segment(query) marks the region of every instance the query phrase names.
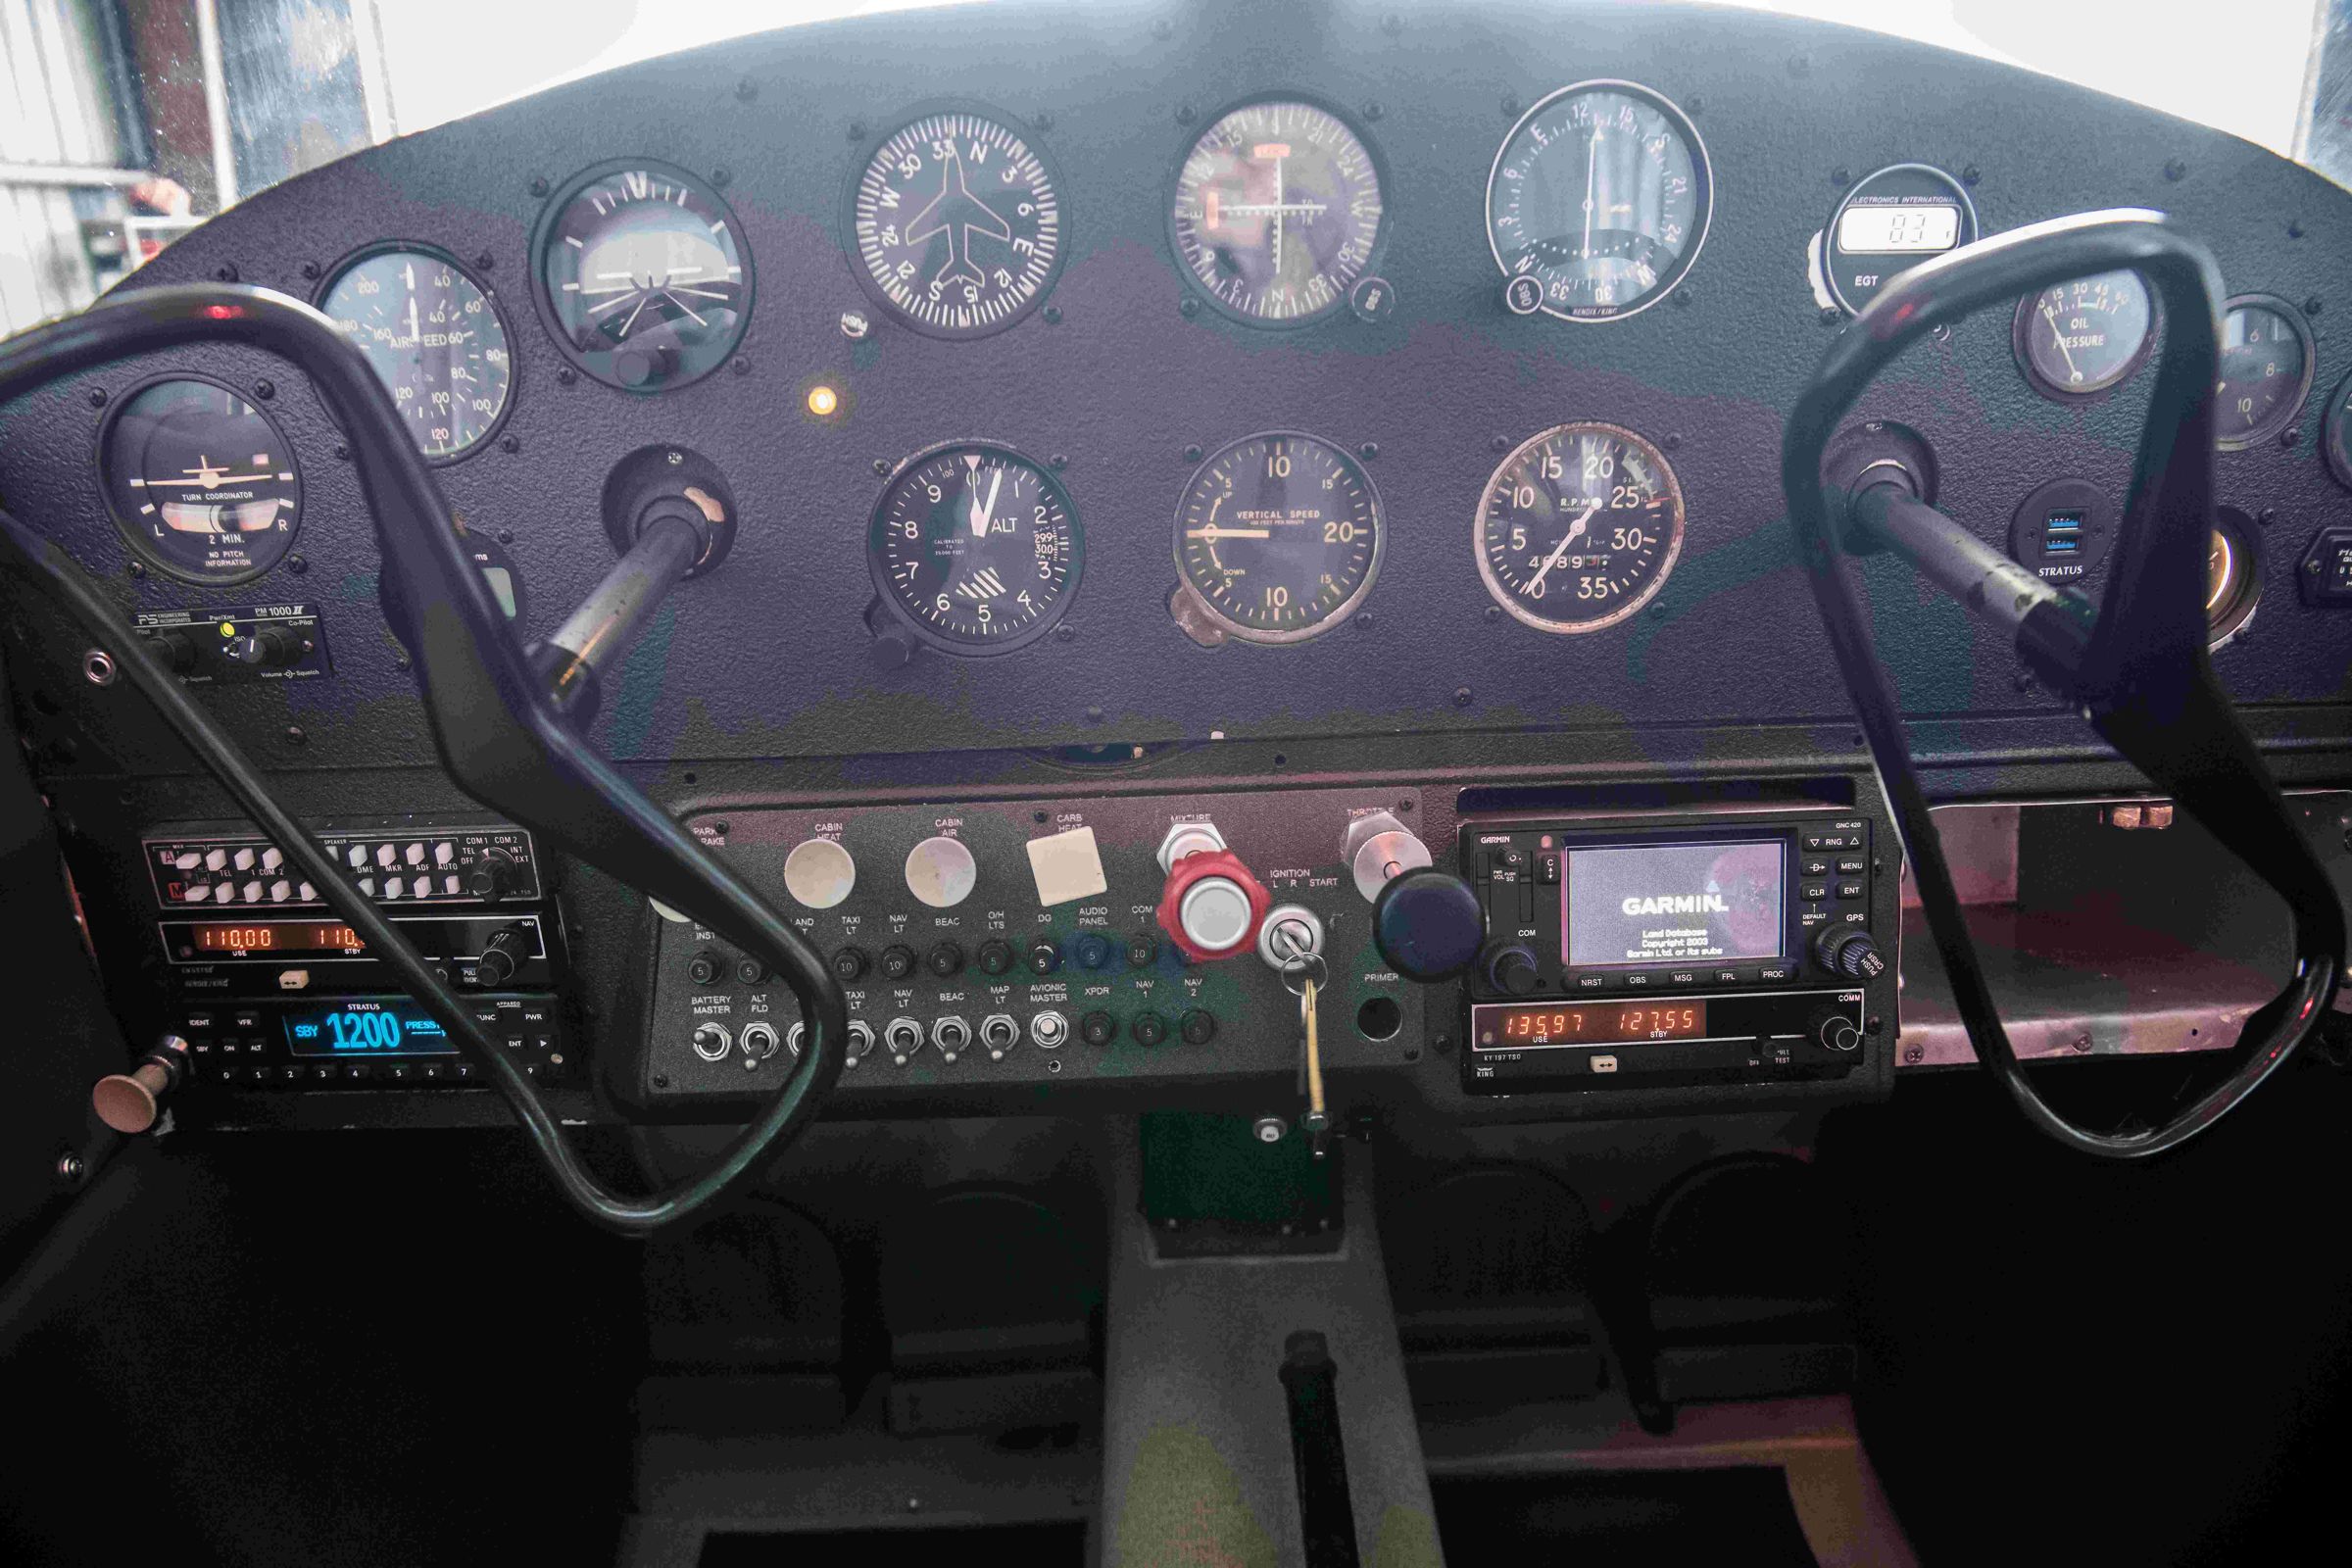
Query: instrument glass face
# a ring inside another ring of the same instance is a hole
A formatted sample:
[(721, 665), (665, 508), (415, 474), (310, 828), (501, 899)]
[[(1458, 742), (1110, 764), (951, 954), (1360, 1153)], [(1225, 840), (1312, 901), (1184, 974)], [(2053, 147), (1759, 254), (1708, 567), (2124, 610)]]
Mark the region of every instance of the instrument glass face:
[[(1568, 321), (1596, 321), (1633, 315), (1656, 303), (1685, 275), (1703, 244), (1711, 213), (1711, 175), (1702, 141), (1682, 110), (1650, 89), (1630, 82), (1594, 81), (1563, 88), (1530, 110), (1510, 132), (1491, 172), (1487, 196), (1487, 232), (1494, 259), (1511, 285), (1513, 310), (1538, 311)], [(1523, 276), (1537, 285), (1520, 304)]]
[(996, 117), (970, 112), (945, 112), (917, 119), (887, 138), (867, 162), (852, 197), (852, 226), (862, 282), (887, 312), (920, 332), (943, 338), (971, 340), (1004, 330), (1036, 308), (1061, 262), (1061, 212), (1054, 177), (1028, 137)]
[(2135, 272), (2123, 270), (2068, 281), (2021, 302), (2014, 337), (2020, 362), (2033, 384), (2047, 396), (2062, 400), (2089, 397), (2118, 385), (2145, 363), (2155, 342), (2155, 310), (2147, 287)]
[(2314, 374), (2313, 341), (2299, 312), (2284, 301), (2262, 296), (2245, 296), (2228, 301), (2220, 361), (2216, 421), (2218, 445), (2225, 450), (2239, 450), (2277, 435), (2294, 420), (2307, 397)]
[(1066, 612), (1078, 585), (1083, 564), (1083, 533), (1066, 491), (1048, 469), (1009, 447), (988, 442), (960, 442), (931, 449), (908, 462), (889, 482), (872, 515), (868, 537), (869, 573), (885, 606), (923, 641), (946, 652), (979, 657), (1010, 652), (1045, 636)]
[(753, 292), (749, 245), (732, 211), (706, 183), (680, 170), (645, 161), (632, 161), (586, 171), (553, 199), (535, 245), (539, 302), (558, 346), (576, 367), (605, 384), (632, 392), (658, 393), (695, 381), (728, 360), (748, 324)]
[(116, 521), (143, 554), (174, 577), (199, 584), (228, 585), (256, 578), (282, 561), (297, 536), (302, 514), (302, 481), (291, 448), (273, 420), (239, 393), (208, 379), (178, 377), (150, 382), (118, 405), (101, 430), (99, 458), (101, 481)]
[(1382, 515), (1378, 494), (1360, 464), (1332, 443), (1292, 431), (1244, 437), (1205, 459), (1189, 484), (1176, 520), (1175, 559), (1185, 583), (1218, 623), (1234, 636), (1262, 643), (1298, 643), (1342, 623), (1371, 588), (1383, 554)]
[(319, 308), (368, 359), (426, 458), (440, 463), (472, 453), (493, 433), (507, 413), (513, 383), (507, 327), (487, 291), (450, 258), (424, 248), (391, 247), (366, 254), (346, 266), (325, 288)]
[(1346, 304), (1350, 288), (1369, 270), (1383, 239), (1385, 204), (1381, 173), (1368, 147), (1340, 117), (1313, 103), (1276, 99), (1246, 105), (1227, 113), (1194, 142), (1177, 175), (1170, 220), (1173, 245), (1189, 278), (1222, 313), (1260, 325), (1294, 325), (1323, 318)]
[(1673, 569), (1683, 542), (1685, 508), (1677, 477), (1656, 446), (1622, 426), (1581, 420), (1554, 427), (1527, 440), (1506, 457), (1491, 478), (1473, 529), (1478, 567), (1495, 604), (1531, 628), (1561, 634), (1589, 633), (1612, 626), (1633, 615), (1658, 592)]

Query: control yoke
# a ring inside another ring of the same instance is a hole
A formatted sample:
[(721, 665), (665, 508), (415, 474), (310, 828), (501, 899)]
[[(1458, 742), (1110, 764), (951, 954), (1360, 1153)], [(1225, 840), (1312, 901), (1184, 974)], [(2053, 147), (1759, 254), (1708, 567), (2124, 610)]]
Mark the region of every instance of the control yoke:
[[(2210, 666), (2201, 585), (2212, 520), (2216, 385), (2223, 288), (2212, 257), (2154, 211), (2121, 210), (2073, 216), (2011, 231), (1932, 260), (1888, 285), (1831, 346), (1793, 411), (1784, 435), (1782, 478), (1800, 557), (1902, 837), (1922, 904), (1975, 1051), (2035, 1126), (2073, 1148), (2105, 1157), (2144, 1157), (2183, 1142), (2226, 1114), (2294, 1052), (2328, 1007), (2342, 973), (2346, 937), (2342, 906)], [(1874, 647), (1854, 578), (1842, 556), (1887, 550), (2013, 637), (2019, 656), (2119, 753), (2283, 898), (2292, 917), (2296, 962), (2288, 988), (2249, 1022), (2233, 1073), (2159, 1126), (2114, 1135), (2075, 1126), (2043, 1101), (2022, 1069), (1985, 982), (1907, 743), (1894, 692)], [(1825, 451), (1862, 392), (1901, 352), (1931, 330), (2074, 278), (2135, 270), (2162, 302), (2166, 334), (2114, 563), (2100, 604), (2053, 588), (1926, 504), (1890, 469), (1868, 470), (1850, 489), (1824, 478)]]
[(0, 558), (41, 583), (83, 626), (253, 819), (484, 1070), (507, 1099), (565, 1197), (598, 1224), (637, 1236), (677, 1220), (754, 1181), (767, 1158), (808, 1123), (845, 1065), (846, 999), (822, 957), (749, 887), (617, 772), (580, 734), (594, 668), (616, 658), (670, 590), (715, 548), (710, 530), (733, 522), (678, 509), (642, 526), (634, 547), (546, 648), (525, 652), (463, 548), (446, 504), (393, 404), (359, 350), (314, 308), (271, 290), (238, 286), (179, 286), (125, 292), (0, 347), (0, 404), (63, 377), (132, 356), (211, 340), (256, 347), (292, 363), (313, 378), (342, 431), (374, 522), (381, 560), (380, 595), (390, 623), (414, 659), (435, 742), (450, 776), (466, 793), (641, 892), (686, 913), (772, 967), (802, 1004), (808, 1045), (760, 1115), (707, 1172), (644, 1200), (612, 1195), (579, 1164), (529, 1081), (389, 918), (343, 880), (218, 723), (166, 669), (132, 652), (139, 641), (122, 612), (63, 549), (0, 513)]

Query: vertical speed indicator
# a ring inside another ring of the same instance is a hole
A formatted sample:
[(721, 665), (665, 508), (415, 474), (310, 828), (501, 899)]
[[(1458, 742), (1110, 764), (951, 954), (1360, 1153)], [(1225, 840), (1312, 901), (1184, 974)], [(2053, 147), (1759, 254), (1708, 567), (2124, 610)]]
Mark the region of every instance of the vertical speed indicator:
[(1511, 452), (1492, 475), (1474, 525), (1474, 549), (1482, 577), (1496, 604), (1524, 624), (1550, 633), (1579, 634), (1610, 627), (1633, 615), (1659, 591), (1680, 556), (1686, 510), (1677, 477), (1657, 447), (1625, 427), (1582, 420), (1544, 430)]
[(1245, 640), (1271, 644), (1299, 643), (1341, 623), (1370, 590), (1382, 556), (1382, 514), (1379, 497), (1362, 466), (1337, 446), (1311, 435), (1273, 431), (1239, 439), (1205, 459), (1189, 483), (1176, 519), (1175, 560), (1186, 586), (1226, 632)]

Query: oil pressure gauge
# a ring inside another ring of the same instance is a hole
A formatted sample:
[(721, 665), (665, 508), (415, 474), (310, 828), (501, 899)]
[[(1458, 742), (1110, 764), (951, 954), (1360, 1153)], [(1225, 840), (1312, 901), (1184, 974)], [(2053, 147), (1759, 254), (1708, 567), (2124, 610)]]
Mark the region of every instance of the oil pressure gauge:
[(2145, 363), (2154, 346), (2156, 318), (2153, 302), (2144, 282), (2132, 271), (2121, 270), (2062, 283), (2020, 302), (2013, 329), (2013, 345), (2020, 365), (2031, 383), (2045, 396), (2064, 403), (2091, 399), (2119, 385)]

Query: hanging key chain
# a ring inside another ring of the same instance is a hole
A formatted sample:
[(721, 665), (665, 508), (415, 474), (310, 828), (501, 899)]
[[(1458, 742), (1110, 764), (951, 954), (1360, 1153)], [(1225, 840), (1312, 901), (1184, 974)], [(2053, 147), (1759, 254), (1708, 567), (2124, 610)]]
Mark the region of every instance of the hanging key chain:
[(1298, 1124), (1307, 1135), (1314, 1159), (1326, 1158), (1329, 1118), (1326, 1107), (1317, 1028), (1317, 998), (1328, 975), (1327, 966), (1319, 954), (1308, 953), (1290, 959), (1281, 970), (1285, 985), (1299, 997), (1302, 1033), (1301, 1082), (1307, 1107)]

